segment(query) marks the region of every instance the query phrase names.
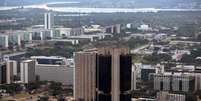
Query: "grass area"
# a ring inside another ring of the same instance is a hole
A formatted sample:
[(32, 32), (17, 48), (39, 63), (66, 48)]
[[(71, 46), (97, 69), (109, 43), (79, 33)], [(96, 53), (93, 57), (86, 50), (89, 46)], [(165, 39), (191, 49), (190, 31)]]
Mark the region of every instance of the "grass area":
[(0, 100), (1, 101), (9, 101), (15, 99), (25, 98), (31, 95), (27, 93), (19, 93), (21, 94), (17, 94), (13, 97), (7, 97), (3, 99)]
[(16, 94), (14, 97), (17, 99), (27, 97), (31, 95), (27, 93), (19, 93), (21, 94)]
[(141, 55), (133, 55), (132, 58), (132, 62), (135, 63), (141, 63), (142, 61), (143, 60)]

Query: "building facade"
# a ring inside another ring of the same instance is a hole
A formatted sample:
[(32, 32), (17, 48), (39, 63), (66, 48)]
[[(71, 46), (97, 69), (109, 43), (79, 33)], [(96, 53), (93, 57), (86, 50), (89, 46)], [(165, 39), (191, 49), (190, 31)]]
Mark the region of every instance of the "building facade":
[(21, 74), (20, 79), (21, 83), (31, 83), (35, 82), (36, 77), (35, 74), (35, 61), (31, 60), (25, 60), (21, 62), (20, 65), (20, 70)]
[(44, 28), (47, 29), (51, 29), (54, 25), (54, 15), (53, 14), (49, 12), (50, 13), (45, 13), (44, 16)]
[(75, 58), (75, 91), (74, 95), (76, 99), (80, 100), (89, 101), (131, 101), (131, 84), (132, 60), (130, 55), (129, 54), (129, 49), (125, 48), (100, 48), (96, 50), (98, 51), (86, 52), (80, 52), (76, 53)]
[(65, 57), (55, 56), (48, 56), (50, 57), (42, 56), (32, 56), (31, 59), (34, 59), (32, 60), (36, 61), (36, 65), (35, 72), (36, 74), (39, 78), (39, 80), (44, 81), (51, 81), (60, 82), (64, 85), (73, 85), (74, 67), (74, 60), (70, 61), (68, 61)]
[(9, 46), (8, 35), (1, 35), (0, 33), (0, 48), (8, 48)]
[(6, 82), (6, 64), (4, 62), (0, 62), (0, 84), (6, 84), (7, 80)]
[(158, 92), (157, 95), (157, 101), (186, 101), (186, 99), (185, 95), (177, 94), (173, 94), (166, 92)]
[(155, 74), (151, 75), (151, 77), (152, 81), (153, 79), (154, 86), (154, 90), (163, 91), (173, 91), (188, 92), (192, 92), (196, 90), (196, 80), (194, 76), (186, 75), (171, 75), (173, 74), (169, 75), (158, 74)]
[(13, 83), (17, 80), (15, 80), (17, 75), (17, 61), (10, 60), (6, 62), (6, 80), (7, 82), (5, 83), (9, 84)]

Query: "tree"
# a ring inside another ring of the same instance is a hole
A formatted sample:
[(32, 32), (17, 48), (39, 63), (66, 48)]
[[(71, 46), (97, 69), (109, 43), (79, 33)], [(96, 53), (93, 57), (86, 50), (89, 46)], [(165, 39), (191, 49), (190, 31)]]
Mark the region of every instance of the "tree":
[(185, 63), (190, 64), (195, 63), (195, 58), (191, 55), (184, 54), (181, 59), (180, 61), (183, 63)]
[(61, 89), (62, 84), (57, 82), (51, 82), (50, 88), (51, 90), (51, 94), (54, 96), (60, 95), (61, 93), (62, 87)]
[(49, 99), (50, 98), (46, 95), (44, 96), (40, 96), (38, 101), (48, 101)]

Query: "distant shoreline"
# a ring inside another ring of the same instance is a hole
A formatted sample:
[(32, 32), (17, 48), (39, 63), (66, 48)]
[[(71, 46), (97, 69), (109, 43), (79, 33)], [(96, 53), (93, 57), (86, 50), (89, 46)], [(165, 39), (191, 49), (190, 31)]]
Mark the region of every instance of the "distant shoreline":
[(21, 8), (26, 9), (31, 8), (35, 8), (44, 9), (52, 11), (61, 12), (78, 13), (131, 13), (144, 12), (142, 13), (151, 12), (156, 13), (162, 11), (185, 11), (183, 12), (188, 11), (201, 11), (201, 9), (164, 9), (148, 8), (98, 8), (92, 7), (94, 8), (90, 7), (51, 7), (47, 5), (51, 4), (50, 5), (54, 4), (52, 5), (59, 4), (63, 4), (63, 3), (71, 5), (72, 4), (79, 4), (79, 2), (51, 2), (53, 3), (49, 3), (34, 5), (19, 6), (5, 7), (0, 7), (0, 11), (7, 10), (9, 10)]

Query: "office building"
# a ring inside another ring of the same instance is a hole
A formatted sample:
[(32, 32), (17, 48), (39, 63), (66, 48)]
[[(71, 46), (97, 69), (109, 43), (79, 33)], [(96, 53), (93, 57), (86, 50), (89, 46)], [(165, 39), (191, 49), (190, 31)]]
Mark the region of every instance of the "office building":
[(157, 95), (157, 101), (186, 101), (186, 99), (185, 95), (179, 94), (173, 94), (166, 92), (158, 92)]
[(121, 25), (119, 24), (115, 24), (117, 25), (106, 26), (105, 29), (105, 33), (118, 34), (122, 33), (121, 32)]
[(61, 36), (61, 32), (60, 34), (61, 31), (57, 29), (53, 29), (52, 32), (53, 33), (52, 38), (55, 39), (59, 39)]
[(80, 53), (76, 53), (75, 58), (75, 72), (74, 89), (74, 96), (78, 101), (80, 100), (87, 101), (91, 100), (92, 101), (96, 101), (96, 70), (96, 53), (94, 52), (78, 52)]
[(44, 28), (47, 29), (51, 29), (54, 25), (54, 15), (53, 14), (49, 12), (50, 13), (45, 13), (44, 16)]
[(6, 80), (7, 82), (5, 83), (9, 84), (14, 83), (16, 80), (15, 79), (17, 75), (17, 61), (9, 60), (10, 61), (6, 61)]
[(131, 101), (131, 93), (130, 95), (131, 87), (131, 80), (132, 64), (132, 60), (130, 55), (129, 54), (129, 49), (127, 48), (98, 48), (97, 50), (85, 51), (76, 53), (75, 58), (75, 81), (74, 85), (75, 89), (74, 95), (77, 100), (89, 101)]
[(8, 35), (6, 35), (0, 34), (0, 48), (8, 48), (9, 46)]
[(0, 84), (6, 84), (7, 80), (6, 82), (6, 66), (5, 62), (0, 62)]
[(155, 73), (163, 73), (164, 71), (164, 66), (162, 65), (157, 64), (159, 65), (153, 65), (145, 64), (147, 65), (140, 63), (135, 63), (135, 65), (134, 65), (136, 68), (137, 78), (143, 81), (145, 81), (149, 80), (149, 78), (150, 74)]
[(187, 75), (183, 74), (175, 75), (177, 74), (152, 74), (150, 77), (151, 80), (152, 78), (154, 85), (154, 90), (163, 91), (173, 91), (188, 92), (192, 92), (196, 90), (196, 80), (194, 76)]
[(64, 85), (73, 85), (74, 67), (74, 60), (70, 59), (66, 59), (65, 57), (55, 56), (48, 56), (50, 57), (44, 56), (32, 56), (31, 59), (35, 61), (36, 61), (36, 65), (35, 72), (36, 74), (39, 78), (39, 80), (44, 81), (51, 81), (60, 82)]
[(32, 40), (32, 34), (29, 32), (23, 31), (25, 32), (23, 32), (19, 35), (21, 35), (21, 40), (25, 42), (23, 43), (30, 43)]
[(45, 29), (35, 29), (31, 31), (32, 39), (33, 40), (48, 40), (52, 39), (54, 35), (54, 31), (53, 30)]
[(12, 45), (12, 46), (16, 46), (20, 47), (21, 45), (21, 38), (20, 34), (15, 33), (11, 33), (10, 35), (9, 33), (9, 43), (13, 44)]
[(55, 29), (60, 31), (60, 36), (64, 37), (75, 36), (79, 36), (84, 34), (84, 28), (80, 27), (76, 27), (78, 28), (57, 28)]
[(21, 61), (20, 66), (20, 72), (21, 76), (20, 74), (20, 79), (21, 83), (31, 83), (35, 82), (36, 77), (35, 74), (35, 61), (31, 60), (23, 60), (25, 61)]

